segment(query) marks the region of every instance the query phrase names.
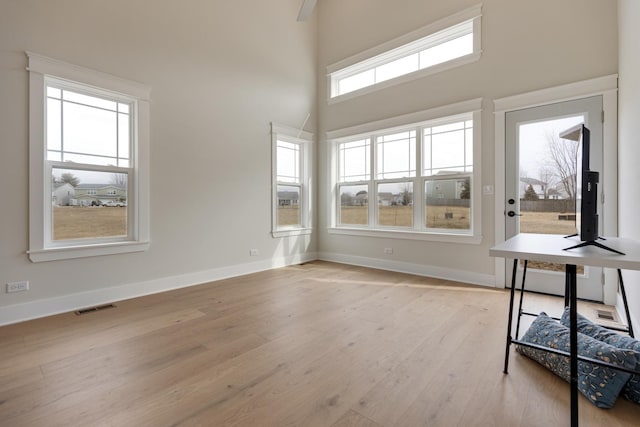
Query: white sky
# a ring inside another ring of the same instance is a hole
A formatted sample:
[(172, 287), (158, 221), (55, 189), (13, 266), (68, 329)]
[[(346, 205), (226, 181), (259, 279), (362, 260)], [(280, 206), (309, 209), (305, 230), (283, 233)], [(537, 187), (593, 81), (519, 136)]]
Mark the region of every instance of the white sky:
[(565, 130), (584, 121), (584, 116), (576, 116), (566, 118), (549, 120), (519, 125), (519, 160), (520, 176), (524, 176), (539, 179), (539, 170), (544, 165), (548, 158), (547, 153), (548, 151), (547, 132), (551, 132), (556, 135)]

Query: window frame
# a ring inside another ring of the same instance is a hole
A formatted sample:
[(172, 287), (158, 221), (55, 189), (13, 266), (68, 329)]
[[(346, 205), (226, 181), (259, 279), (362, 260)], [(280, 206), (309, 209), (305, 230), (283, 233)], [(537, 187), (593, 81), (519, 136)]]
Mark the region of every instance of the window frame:
[[(327, 133), (329, 168), (329, 186), (333, 195), (329, 208), (328, 217), (330, 218), (329, 233), (336, 234), (400, 238), (404, 239), (470, 243), (477, 244), (481, 242), (481, 134), (481, 120), (482, 98), (459, 103), (334, 131)], [(368, 223), (364, 225), (340, 224), (341, 186), (366, 185), (370, 196), (374, 190), (377, 201), (377, 188), (380, 183), (409, 181), (413, 183), (413, 223), (412, 227), (388, 226), (378, 226), (378, 202), (372, 205), (369, 199), (368, 207)], [(466, 170), (445, 175), (423, 175), (422, 150), (423, 143), (421, 134), (423, 127), (433, 126), (465, 120), (473, 120), (473, 162), (471, 171)], [(471, 177), (470, 194), (471, 217), (470, 222), (470, 230), (459, 231), (455, 229), (427, 228), (425, 219), (426, 205), (425, 195), (426, 182), (445, 179), (461, 179), (465, 177)], [(416, 136), (420, 135), (416, 143), (416, 175), (412, 177), (377, 180), (377, 169), (375, 138), (380, 135), (416, 129)], [(339, 165), (338, 151), (341, 143), (371, 138), (371, 171), (369, 180), (341, 182), (338, 175)]]
[[(313, 146), (313, 134), (308, 132), (277, 124), (271, 122), (272, 168), (272, 234), (274, 238), (308, 234), (312, 233), (312, 199), (311, 178), (312, 170), (311, 157)], [(300, 190), (299, 205), (300, 225), (278, 226), (278, 210), (279, 206), (278, 191), (278, 185), (298, 187)], [(278, 163), (277, 149), (279, 140), (291, 144), (296, 144), (299, 148), (298, 154), (299, 158), (299, 182), (295, 183), (284, 181), (278, 181), (277, 169)]]
[[(146, 251), (150, 245), (149, 226), (149, 110), (150, 88), (142, 84), (26, 51), (28, 61), (29, 83), (29, 141), (30, 151), (29, 170), (30, 174), (29, 191), (29, 257), (32, 262), (51, 261), (123, 253)], [(130, 163), (128, 168), (93, 165), (82, 163), (50, 161), (47, 156), (47, 129), (46, 120), (47, 88), (49, 83), (83, 94), (128, 103), (130, 107)], [(51, 174), (52, 168), (103, 172), (126, 171), (128, 177), (127, 200), (127, 237), (107, 237), (53, 241), (51, 231)]]
[[(482, 5), (477, 5), (449, 16), (390, 41), (369, 49), (331, 65), (326, 68), (327, 82), (327, 103), (331, 104), (354, 98), (375, 91), (437, 73), (479, 60), (482, 54), (481, 43), (481, 27)], [(339, 93), (339, 81), (407, 57), (433, 47), (438, 46), (455, 39), (460, 35), (460, 27), (466, 24), (471, 25), (473, 37), (473, 49), (471, 53), (378, 82), (344, 93)]]

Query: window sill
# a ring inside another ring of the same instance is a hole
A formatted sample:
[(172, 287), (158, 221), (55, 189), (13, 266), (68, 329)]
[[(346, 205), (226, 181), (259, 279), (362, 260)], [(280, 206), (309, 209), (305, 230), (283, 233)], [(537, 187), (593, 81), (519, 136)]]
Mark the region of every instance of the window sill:
[(28, 251), (29, 258), (33, 262), (40, 262), (89, 257), (116, 254), (138, 252), (146, 251), (150, 247), (150, 242), (119, 242), (115, 243), (88, 245), (69, 246), (57, 248), (51, 248)]
[(482, 240), (482, 236), (467, 235), (452, 233), (423, 232), (399, 230), (379, 230), (356, 228), (349, 228), (343, 227), (335, 228), (328, 228), (328, 234), (369, 237), (388, 238), (411, 240), (429, 241), (451, 243), (476, 244), (480, 244)]
[(298, 228), (294, 229), (282, 230), (272, 231), (272, 237), (274, 238), (287, 237), (292, 236), (307, 235), (311, 234), (313, 230), (310, 228)]

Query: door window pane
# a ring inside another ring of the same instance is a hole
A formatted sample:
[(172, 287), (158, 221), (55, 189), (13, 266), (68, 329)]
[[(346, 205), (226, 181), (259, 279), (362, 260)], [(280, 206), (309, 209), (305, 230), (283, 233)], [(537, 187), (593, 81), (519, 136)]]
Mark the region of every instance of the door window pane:
[[(558, 135), (562, 131), (584, 121), (584, 115), (575, 116), (518, 125), (519, 157), (519, 187), (520, 209), (519, 224), (521, 233), (570, 235), (576, 233), (576, 216), (575, 205), (576, 201), (577, 143), (573, 141), (560, 139)], [(564, 265), (551, 263), (530, 262), (527, 267), (551, 271), (564, 271)], [(583, 266), (578, 266), (581, 274), (584, 270)]]

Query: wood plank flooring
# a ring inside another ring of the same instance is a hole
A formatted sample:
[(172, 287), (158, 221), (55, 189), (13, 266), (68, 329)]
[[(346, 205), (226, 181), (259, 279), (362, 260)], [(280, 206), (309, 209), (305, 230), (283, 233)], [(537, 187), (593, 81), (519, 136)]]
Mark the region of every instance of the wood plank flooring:
[[(502, 373), (508, 299), (507, 291), (462, 285), (447, 281), (324, 262), (313, 262), (116, 303), (116, 308), (77, 316), (71, 313), (0, 328), (0, 426), (351, 426), (556, 426), (569, 424), (569, 385), (512, 349), (509, 376)], [(620, 398), (612, 410), (599, 409), (580, 397), (581, 426), (640, 426), (640, 407)], [(561, 301), (533, 296), (531, 310), (545, 309), (555, 315), (561, 313)]]

